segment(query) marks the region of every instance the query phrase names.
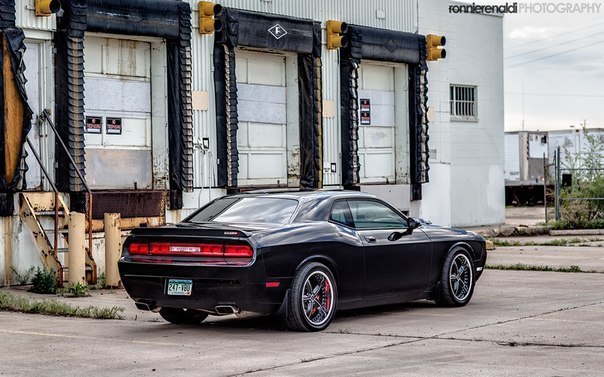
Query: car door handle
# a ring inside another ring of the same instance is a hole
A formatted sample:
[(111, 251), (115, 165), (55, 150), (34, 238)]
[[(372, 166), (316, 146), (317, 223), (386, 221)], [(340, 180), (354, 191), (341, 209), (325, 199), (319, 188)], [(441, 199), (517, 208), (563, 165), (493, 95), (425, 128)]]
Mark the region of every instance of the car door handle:
[(376, 237), (371, 235), (367, 235), (369, 236), (365, 236), (366, 241), (371, 242), (376, 242)]

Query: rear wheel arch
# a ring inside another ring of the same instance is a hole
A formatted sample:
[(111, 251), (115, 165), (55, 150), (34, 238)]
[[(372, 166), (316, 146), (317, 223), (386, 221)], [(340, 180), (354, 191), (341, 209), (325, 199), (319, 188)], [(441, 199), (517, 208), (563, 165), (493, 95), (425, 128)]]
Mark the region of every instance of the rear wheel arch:
[(307, 264), (314, 262), (317, 262), (322, 264), (330, 270), (334, 277), (336, 284), (339, 284), (339, 278), (338, 274), (337, 265), (335, 261), (331, 258), (325, 255), (313, 255), (306, 258), (301, 262), (299, 263), (294, 272), (294, 275), (298, 273), (299, 270)]

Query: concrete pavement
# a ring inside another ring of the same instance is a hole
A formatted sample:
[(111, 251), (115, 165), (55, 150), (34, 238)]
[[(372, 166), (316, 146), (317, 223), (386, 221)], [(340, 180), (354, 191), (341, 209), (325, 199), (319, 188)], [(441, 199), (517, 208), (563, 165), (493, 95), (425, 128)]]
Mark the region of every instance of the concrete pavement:
[(582, 246), (522, 246), (504, 247), (498, 246), (495, 250), (489, 251), (487, 265), (498, 265), (496, 264), (510, 265), (521, 263), (526, 265), (539, 266), (546, 266), (562, 268), (568, 268), (572, 266), (578, 266), (584, 271), (593, 271), (604, 273), (604, 248), (599, 246), (592, 246), (588, 247)]
[[(487, 270), (478, 283), (473, 301), (465, 308), (440, 308), (427, 301), (339, 313), (327, 332), (307, 334), (283, 331), (267, 318), (230, 319), (193, 326), (178, 326), (145, 320), (98, 320), (63, 318), (0, 312), (0, 375), (15, 376), (45, 375), (50, 376), (122, 376), (153, 375), (188, 376), (192, 375), (215, 376), (247, 375), (256, 376), (360, 375), (375, 376), (403, 375), (424, 376), (454, 375), (477, 376), (600, 376), (604, 367), (604, 291), (604, 274), (564, 273)], [(120, 292), (110, 301), (128, 303)]]

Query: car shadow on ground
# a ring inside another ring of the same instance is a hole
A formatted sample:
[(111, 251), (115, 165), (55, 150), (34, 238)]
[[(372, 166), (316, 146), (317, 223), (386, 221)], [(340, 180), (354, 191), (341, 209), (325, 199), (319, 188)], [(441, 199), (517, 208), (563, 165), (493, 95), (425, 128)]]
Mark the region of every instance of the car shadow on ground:
[[(223, 317), (211, 316), (199, 325), (175, 325), (163, 322), (159, 323), (155, 330), (161, 331), (171, 329), (200, 329), (225, 331), (230, 330), (250, 330), (254, 331), (261, 330), (273, 332), (286, 330), (278, 318), (267, 315), (246, 314), (241, 317), (237, 317), (233, 315)], [(380, 316), (396, 314), (417, 310), (433, 308), (437, 306), (431, 301), (422, 300), (413, 302), (399, 304), (378, 306), (366, 308), (350, 310), (338, 311), (333, 321), (332, 325), (337, 325), (339, 321), (345, 321), (349, 324), (359, 321), (369, 321), (376, 316)]]

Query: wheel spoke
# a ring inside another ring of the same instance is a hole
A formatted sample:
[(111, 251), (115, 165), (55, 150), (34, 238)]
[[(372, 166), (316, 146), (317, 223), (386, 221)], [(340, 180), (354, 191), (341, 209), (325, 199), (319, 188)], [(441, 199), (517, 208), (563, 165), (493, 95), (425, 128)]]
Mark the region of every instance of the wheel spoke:
[(322, 305), (317, 302), (318, 305), (317, 308), (319, 312), (322, 316), (323, 318), (327, 317), (328, 313), (327, 309)]
[(466, 267), (467, 266), (463, 265), (458, 269), (458, 275), (461, 276), (465, 273)]

